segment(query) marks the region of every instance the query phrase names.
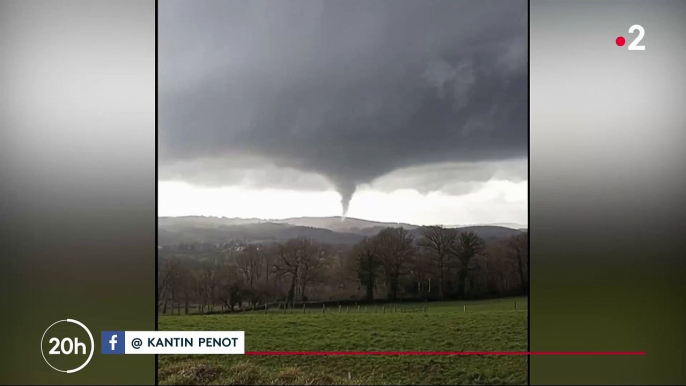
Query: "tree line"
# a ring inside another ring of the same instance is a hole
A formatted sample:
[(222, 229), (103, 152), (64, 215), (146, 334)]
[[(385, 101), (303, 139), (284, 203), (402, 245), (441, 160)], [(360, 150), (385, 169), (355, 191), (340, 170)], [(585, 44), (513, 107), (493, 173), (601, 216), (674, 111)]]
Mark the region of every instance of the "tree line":
[(222, 253), (190, 254), (187, 248), (169, 251), (160, 256), (158, 270), (158, 311), (163, 313), (174, 312), (211, 312), (218, 304), (224, 312), (276, 302), (290, 308), (297, 302), (353, 300), (363, 302), (376, 301), (470, 299), (525, 294), (528, 287), (528, 233), (524, 232), (509, 238), (486, 242), (476, 232), (462, 232), (456, 229), (431, 226), (422, 228), (417, 239), (404, 228), (388, 228), (349, 247), (323, 244), (307, 238), (294, 238), (281, 243), (276, 242), (240, 245)]

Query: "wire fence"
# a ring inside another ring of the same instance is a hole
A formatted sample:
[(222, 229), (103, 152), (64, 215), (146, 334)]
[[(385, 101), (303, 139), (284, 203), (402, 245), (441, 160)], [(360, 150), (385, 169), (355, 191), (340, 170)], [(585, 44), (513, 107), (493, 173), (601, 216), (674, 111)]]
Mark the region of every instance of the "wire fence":
[[(516, 300), (506, 299), (466, 302), (453, 301), (414, 303), (357, 304), (314, 303), (304, 303), (288, 304), (284, 302), (249, 305), (245, 304), (230, 311), (225, 307), (215, 305), (209, 310), (205, 309), (200, 311), (197, 306), (189, 306), (187, 314), (192, 315), (225, 314), (263, 314), (267, 315), (292, 314), (390, 314), (417, 313), (458, 312), (513, 311), (527, 311), (528, 303), (526, 298)], [(168, 309), (167, 315), (183, 315), (187, 313), (184, 305), (178, 306), (174, 305)]]

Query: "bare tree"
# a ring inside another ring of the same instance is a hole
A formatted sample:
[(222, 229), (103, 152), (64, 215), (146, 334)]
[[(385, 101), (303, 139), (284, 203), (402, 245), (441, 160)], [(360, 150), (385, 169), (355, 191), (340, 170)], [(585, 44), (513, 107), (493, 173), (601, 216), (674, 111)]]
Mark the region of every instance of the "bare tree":
[(236, 264), (239, 271), (243, 276), (248, 286), (252, 289), (260, 278), (262, 274), (262, 268), (263, 260), (259, 246), (253, 245), (249, 245), (240, 252), (236, 258)]
[(418, 296), (422, 296), (425, 293), (430, 293), (431, 289), (430, 285), (432, 277), (435, 273), (435, 263), (433, 260), (429, 250), (420, 246), (417, 250), (414, 258), (410, 267), (410, 279), (413, 280), (413, 286), (416, 285), (416, 292)]
[(278, 254), (276, 249), (272, 247), (264, 246), (261, 245), (260, 248), (263, 261), (262, 265), (264, 269), (265, 279), (266, 286), (269, 287), (269, 280), (270, 276), (275, 272), (275, 258)]
[(219, 290), (226, 276), (221, 276), (226, 272), (221, 270), (224, 268), (223, 262), (216, 259), (207, 259), (201, 263), (201, 266), (199, 278), (202, 288), (201, 293), (203, 297), (201, 302), (205, 307), (208, 312), (212, 311), (217, 300), (219, 300)]
[(243, 277), (235, 265), (228, 265), (221, 269), (218, 279), (219, 284), (218, 289), (218, 298), (226, 311), (233, 312), (235, 309), (236, 305), (242, 305), (245, 296), (249, 294), (252, 295), (252, 292), (248, 289)]
[(191, 267), (187, 264), (183, 264), (181, 268), (182, 268), (182, 272), (179, 278), (180, 284), (180, 291), (183, 298), (184, 306), (184, 313), (187, 314), (189, 313), (189, 308), (191, 300), (194, 298), (194, 291), (196, 284), (197, 279)]
[(161, 259), (158, 269), (158, 286), (157, 291), (158, 293), (157, 312), (159, 312), (161, 307), (163, 313), (166, 313), (167, 299), (168, 293), (170, 288), (170, 284), (172, 280), (174, 273), (167, 259)]
[(466, 281), (469, 271), (474, 268), (469, 265), (475, 256), (483, 254), (485, 249), (484, 241), (474, 232), (471, 231), (459, 233), (452, 249), (459, 261), (460, 265), (458, 277), (458, 298), (464, 298), (466, 286)]
[(330, 252), (328, 246), (312, 243), (310, 246), (312, 253), (305, 254), (301, 262), (301, 267), (299, 275), (299, 290), (301, 300), (306, 300), (306, 291), (309, 284), (320, 282), (323, 278), (323, 269), (330, 264)]
[(248, 245), (235, 256), (235, 264), (237, 273), (241, 275), (248, 287), (244, 290), (245, 294), (249, 296), (249, 301), (253, 304), (255, 304), (260, 296), (261, 291), (258, 285), (263, 272), (264, 259), (263, 257), (264, 251), (261, 245)]
[(521, 289), (523, 293), (526, 293), (528, 288), (528, 276), (526, 272), (528, 268), (528, 232), (524, 232), (511, 238), (508, 243), (508, 254), (510, 258), (514, 260), (517, 266), (517, 270), (519, 274)]
[(451, 249), (457, 237), (457, 234), (454, 229), (447, 229), (440, 226), (431, 226), (423, 229), (422, 233), (422, 237), (419, 242), (419, 246), (427, 251), (433, 266), (437, 269), (439, 282), (438, 285), (440, 298), (444, 300), (445, 294), (445, 279), (446, 271), (450, 265)]
[(397, 299), (400, 278), (405, 272), (404, 270), (416, 251), (413, 242), (413, 237), (403, 228), (386, 228), (374, 237), (376, 243), (378, 243), (377, 249), (384, 272), (386, 281), (388, 298), (391, 300)]
[[(421, 229), (421, 235), (415, 244), (412, 235), (402, 228), (388, 228), (350, 247), (323, 245), (306, 238), (291, 239), (281, 243), (266, 243), (262, 245), (246, 245), (238, 241), (217, 246), (206, 244), (179, 247), (177, 255), (171, 247), (161, 256), (158, 274), (158, 311), (168, 313), (168, 304), (172, 305), (175, 314), (183, 308), (187, 314), (191, 306), (198, 306), (198, 312), (210, 312), (218, 302), (225, 310), (232, 311), (245, 300), (254, 306), (259, 302), (287, 301), (290, 307), (295, 300), (313, 300), (352, 299), (359, 295), (371, 301), (375, 296), (377, 289), (382, 289), (391, 301), (410, 294), (437, 294), (444, 298), (451, 296), (468, 297), (513, 295), (527, 289), (528, 241), (526, 233), (509, 239), (494, 240), (486, 246), (484, 241), (473, 232), (459, 233), (455, 230), (437, 226)], [(345, 286), (349, 283), (355, 283), (355, 288)]]
[(294, 300), (295, 290), (301, 275), (308, 270), (308, 262), (312, 261), (314, 257), (319, 251), (317, 245), (307, 238), (289, 239), (285, 244), (279, 245), (278, 250), (278, 261), (276, 265), (277, 274), (282, 277), (288, 277), (290, 281), (287, 297), (287, 304), (292, 304)]
[(351, 259), (351, 253), (353, 246), (350, 250), (340, 249), (334, 252), (330, 267), (330, 275), (332, 284), (335, 284), (337, 289), (345, 291), (349, 283), (359, 281), (357, 273), (357, 265), (354, 258)]
[(365, 288), (365, 300), (372, 300), (377, 278), (381, 264), (381, 257), (378, 251), (379, 244), (376, 238), (365, 238), (356, 244), (351, 250), (350, 255), (354, 262), (352, 266), (357, 275), (359, 281)]
[(172, 305), (172, 314), (174, 305), (175, 307), (176, 296), (180, 291), (181, 283), (180, 278), (183, 272), (183, 269), (178, 259), (174, 258), (163, 259), (162, 267), (158, 272), (159, 277), (158, 282), (158, 309), (163, 306), (162, 313), (166, 313), (168, 304), (170, 301)]

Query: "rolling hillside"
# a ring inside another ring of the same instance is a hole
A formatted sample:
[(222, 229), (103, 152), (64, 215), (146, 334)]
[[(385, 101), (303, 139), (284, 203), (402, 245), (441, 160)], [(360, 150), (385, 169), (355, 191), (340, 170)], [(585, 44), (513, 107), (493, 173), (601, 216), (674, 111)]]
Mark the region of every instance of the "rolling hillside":
[[(308, 217), (278, 220), (245, 219), (191, 216), (187, 217), (158, 217), (158, 245), (167, 245), (185, 243), (207, 243), (214, 244), (238, 241), (246, 243), (267, 242), (279, 242), (298, 237), (307, 237), (319, 242), (329, 244), (350, 245), (355, 243), (367, 236), (373, 236), (386, 227), (404, 227), (416, 238), (421, 236), (422, 227), (410, 224), (384, 223), (351, 218), (341, 221), (340, 217), (328, 217), (316, 218)], [(456, 229), (476, 232), (486, 240), (492, 240), (508, 237), (521, 232), (521, 230), (498, 226), (485, 226), (456, 227)]]

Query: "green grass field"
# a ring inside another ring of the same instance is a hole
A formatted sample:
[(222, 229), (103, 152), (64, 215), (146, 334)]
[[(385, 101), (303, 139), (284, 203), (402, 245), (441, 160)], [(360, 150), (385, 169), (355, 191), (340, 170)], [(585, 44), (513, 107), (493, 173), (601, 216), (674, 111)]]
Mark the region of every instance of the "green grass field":
[[(159, 330), (234, 330), (245, 331), (246, 337), (245, 351), (527, 351), (527, 325), (526, 298), (509, 298), (489, 301), (428, 303), (428, 312), (419, 311), (424, 304), (396, 304), (397, 312), (391, 314), (392, 305), (385, 305), (386, 313), (379, 306), (375, 314), (373, 306), (358, 313), (356, 307), (351, 307), (349, 313), (344, 306), (339, 314), (338, 307), (328, 308), (326, 313), (314, 309), (304, 314), (301, 309), (291, 313), (269, 312), (248, 312), (244, 314), (159, 316)], [(159, 357), (159, 384), (527, 384), (527, 356), (305, 356), (168, 355)]]

